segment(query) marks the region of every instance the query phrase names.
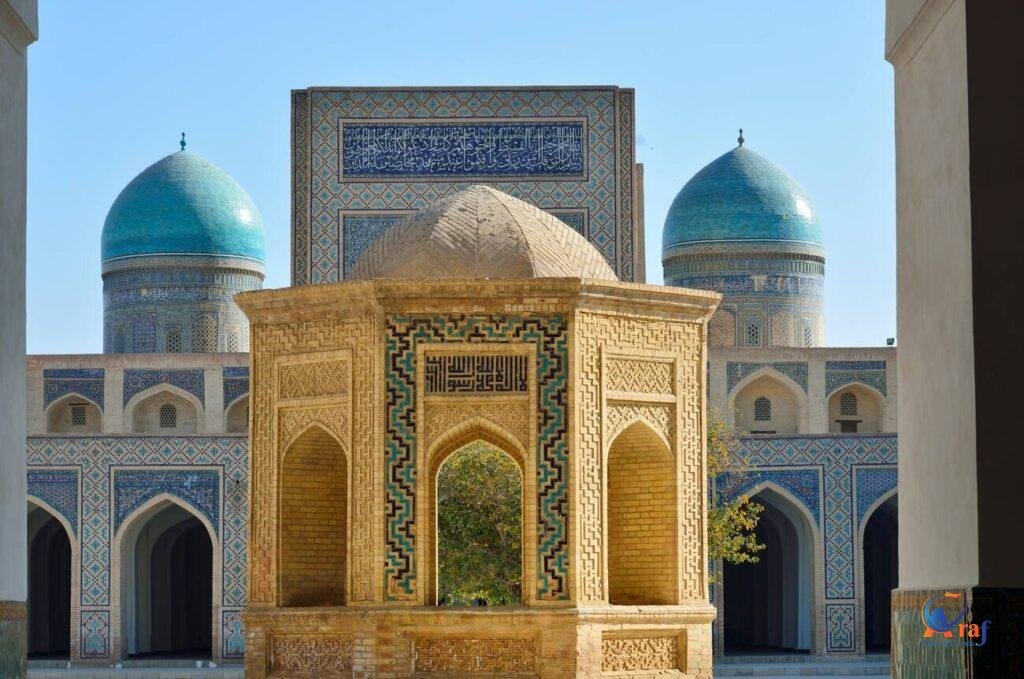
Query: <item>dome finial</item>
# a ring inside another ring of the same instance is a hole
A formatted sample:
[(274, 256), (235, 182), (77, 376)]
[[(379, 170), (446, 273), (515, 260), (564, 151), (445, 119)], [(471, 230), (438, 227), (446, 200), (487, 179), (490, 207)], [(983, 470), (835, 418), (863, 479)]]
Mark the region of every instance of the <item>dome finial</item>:
[(737, 140), (739, 147), (743, 145), (745, 140), (743, 134), (743, 130), (741, 127), (739, 130), (739, 136)]
[(182, 132), (181, 135), (180, 146), (182, 151), (184, 151), (186, 147), (186, 145), (185, 132)]

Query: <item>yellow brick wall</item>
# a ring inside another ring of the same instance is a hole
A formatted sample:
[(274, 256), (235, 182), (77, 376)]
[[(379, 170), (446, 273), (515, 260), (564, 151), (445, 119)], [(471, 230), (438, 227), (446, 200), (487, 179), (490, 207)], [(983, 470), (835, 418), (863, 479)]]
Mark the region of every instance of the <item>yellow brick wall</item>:
[(609, 599), (611, 604), (673, 604), (676, 600), (676, 508), (675, 477), (672, 458), (665, 444), (645, 424), (637, 423), (627, 428), (611, 445), (608, 457), (608, 569)]
[(297, 439), (285, 453), (282, 470), (281, 513), (282, 605), (290, 606), (343, 605), (345, 601), (346, 555), (346, 472), (344, 455), (338, 443), (322, 429), (312, 428)]

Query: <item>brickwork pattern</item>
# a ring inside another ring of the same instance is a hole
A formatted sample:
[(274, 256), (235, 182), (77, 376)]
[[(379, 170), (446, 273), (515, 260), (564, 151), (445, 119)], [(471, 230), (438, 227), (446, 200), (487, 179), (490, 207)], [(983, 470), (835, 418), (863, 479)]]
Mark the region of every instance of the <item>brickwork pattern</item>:
[(661, 670), (679, 670), (679, 639), (675, 636), (645, 637), (610, 637), (606, 635), (602, 640), (602, 663), (601, 668), (603, 672), (651, 671)]
[(465, 672), (479, 674), (534, 672), (536, 665), (535, 641), (531, 638), (521, 638), (483, 637), (479, 638), (419, 637), (414, 640), (415, 656), (415, 672), (423, 673)]
[(677, 530), (675, 477), (671, 453), (649, 428), (640, 422), (630, 426), (616, 438), (609, 449), (607, 481), (608, 589), (609, 602), (618, 605), (673, 604), (677, 599), (676, 534)]
[(332, 677), (349, 676), (352, 668), (352, 638), (325, 636), (274, 636), (272, 643), (270, 676), (286, 678), (303, 677)]
[(285, 452), (281, 472), (281, 574), (282, 602), (285, 606), (343, 605), (346, 575), (347, 495), (347, 478), (344, 452), (333, 436), (315, 426), (298, 438)]

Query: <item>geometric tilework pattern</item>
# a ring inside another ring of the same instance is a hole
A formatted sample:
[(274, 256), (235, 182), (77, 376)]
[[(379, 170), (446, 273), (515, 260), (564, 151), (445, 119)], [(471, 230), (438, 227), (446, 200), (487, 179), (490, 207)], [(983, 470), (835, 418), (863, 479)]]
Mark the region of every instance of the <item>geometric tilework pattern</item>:
[(114, 497), (114, 533), (118, 531), (124, 519), (150, 499), (165, 492), (187, 501), (208, 518), (214, 530), (219, 535), (220, 493), (219, 473), (215, 470), (203, 469), (178, 469), (174, 470), (152, 469), (115, 469), (113, 473)]
[[(88, 657), (105, 657), (109, 652), (109, 621), (113, 498), (111, 494), (114, 468), (140, 468), (159, 472), (177, 468), (189, 472), (197, 471), (191, 467), (206, 467), (224, 479), (225, 496), (213, 517), (221, 516), (222, 580), (222, 611), (241, 611), (247, 604), (247, 564), (246, 560), (248, 501), (245, 490), (248, 486), (248, 446), (246, 440), (231, 436), (175, 437), (28, 437), (27, 462), (32, 469), (81, 465), (81, 490), (78, 513), (81, 517), (80, 602), (82, 609), (82, 652), (96, 652)], [(193, 504), (197, 502), (181, 496), (182, 485), (169, 484), (164, 490)], [(158, 475), (149, 477), (155, 483), (162, 477)]]
[(102, 409), (104, 405), (104, 369), (44, 369), (43, 373), (44, 383), (44, 408), (57, 399), (69, 393), (76, 393), (92, 401)]
[(827, 647), (828, 651), (845, 652), (851, 652), (855, 650), (855, 605), (851, 603), (830, 603), (825, 605), (825, 620), (827, 633)]
[(887, 395), (886, 370), (886, 361), (826, 361), (826, 394), (832, 394), (838, 389), (848, 384), (859, 382), (875, 389), (880, 392), (883, 396)]
[(857, 518), (856, 523), (858, 527), (862, 526), (867, 511), (874, 502), (897, 487), (898, 473), (896, 466), (888, 466), (884, 467), (858, 467), (854, 469), (855, 479), (856, 504)]
[(36, 498), (45, 502), (62, 515), (65, 520), (70, 524), (74, 537), (78, 532), (78, 471), (67, 469), (46, 469), (30, 468), (27, 472), (27, 491), (29, 496)]
[(814, 518), (815, 524), (820, 530), (821, 522), (820, 502), (821, 490), (821, 466), (806, 469), (782, 469), (766, 470), (759, 468), (723, 472), (715, 479), (715, 488), (720, 494), (721, 502), (729, 503), (744, 495), (750, 496), (750, 490), (762, 483), (771, 483), (779, 486), (790, 492), (802, 502)]
[(768, 367), (790, 378), (807, 392), (807, 362), (784, 362), (762, 363), (740, 362), (728, 362), (727, 367), (727, 390), (731, 393), (734, 387), (745, 378), (764, 367)]
[[(500, 173), (484, 179), (491, 186), (544, 209), (559, 210), (580, 209), (587, 211), (585, 235), (609, 262), (621, 280), (633, 280), (634, 166), (633, 91), (615, 88), (537, 89), (468, 88), (444, 90), (439, 89), (349, 90), (316, 89), (292, 92), (293, 283), (297, 285), (338, 281), (355, 253), (341, 252), (347, 226), (339, 223), (340, 215), (355, 212), (374, 213), (417, 210), (479, 180), (461, 176), (404, 177), (405, 170), (385, 176), (351, 177), (340, 174), (341, 127), (372, 118), (375, 124), (395, 125), (412, 118), (444, 125), (477, 124), (496, 119), (517, 119), (519, 123), (536, 123), (538, 118), (563, 118), (583, 122), (586, 173), (568, 181), (550, 176), (505, 176)], [(364, 247), (362, 238), (353, 248)]]
[(538, 570), (537, 597), (545, 601), (568, 598), (568, 462), (565, 406), (566, 402), (568, 359), (565, 319), (561, 316), (537, 317), (435, 315), (427, 316), (396, 315), (387, 318), (385, 362), (388, 395), (386, 419), (386, 478), (385, 593), (390, 600), (413, 599), (416, 593), (415, 533), (416, 443), (416, 346), (421, 343), (533, 343), (537, 349), (536, 369), (538, 408), (537, 492)]
[(133, 396), (161, 383), (165, 383), (179, 388), (195, 396), (205, 406), (205, 378), (203, 369), (172, 369), (168, 370), (126, 369), (124, 373), (123, 402), (127, 404)]
[[(868, 436), (812, 435), (741, 438), (742, 456), (745, 466), (779, 469), (797, 467), (820, 466), (824, 469), (824, 527), (825, 597), (827, 606), (840, 603), (851, 608), (831, 608), (834, 628), (827, 627), (826, 642), (843, 646), (828, 646), (826, 650), (853, 650), (845, 645), (853, 639), (852, 621), (848, 634), (843, 628), (849, 618), (847, 614), (855, 605), (849, 602), (855, 599), (854, 558), (857, 510), (854, 504), (854, 469), (858, 465), (895, 467), (897, 456), (897, 438), (894, 433)], [(876, 484), (869, 487), (881, 489), (881, 479), (886, 478), (895, 485), (895, 475), (875, 477)], [(780, 479), (779, 485), (784, 485), (785, 479)]]
[(248, 367), (225, 367), (223, 370), (223, 404), (226, 409), (229, 406), (236, 400), (249, 391), (249, 371)]

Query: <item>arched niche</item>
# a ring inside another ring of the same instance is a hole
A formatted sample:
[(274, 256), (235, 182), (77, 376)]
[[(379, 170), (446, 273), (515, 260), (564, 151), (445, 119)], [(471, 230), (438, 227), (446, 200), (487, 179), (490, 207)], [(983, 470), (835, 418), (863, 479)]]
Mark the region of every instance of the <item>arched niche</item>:
[(679, 572), (678, 504), (676, 485), (675, 461), (670, 450), (658, 433), (643, 422), (635, 422), (623, 430), (612, 442), (608, 450), (606, 468), (607, 584), (608, 600), (612, 605), (673, 604), (678, 602)]
[[(475, 444), (483, 444), (498, 451), (514, 465), (519, 476), (520, 498), (519, 506), (520, 522), (520, 604), (532, 597), (528, 576), (535, 551), (532, 539), (532, 531), (525, 520), (530, 476), (530, 470), (525, 448), (515, 436), (491, 421), (477, 417), (455, 426), (438, 436), (428, 452), (428, 480), (426, 498), (427, 537), (424, 542), (426, 549), (424, 561), (432, 571), (427, 583), (426, 602), (433, 605), (440, 604), (439, 578), (440, 572), (438, 498), (443, 489), (439, 487), (438, 482), (446, 462)], [(510, 466), (504, 466), (503, 470), (509, 470)]]
[(866, 514), (860, 530), (861, 579), (864, 603), (862, 636), (865, 653), (889, 653), (891, 649), (891, 591), (898, 586), (898, 518), (897, 497), (894, 491), (876, 501)]
[(314, 425), (304, 431), (286, 447), (281, 464), (279, 500), (280, 513), (279, 532), (280, 555), (279, 564), (280, 602), (283, 607), (345, 606), (348, 589), (348, 522), (350, 497), (348, 462), (341, 444), (322, 427)]
[(112, 552), (119, 561), (112, 570), (115, 599), (113, 607), (118, 613), (120, 628), (120, 658), (186, 658), (190, 660), (205, 660), (214, 656), (219, 636), (217, 622), (219, 616), (220, 574), (216, 567), (219, 539), (206, 516), (184, 501), (167, 493), (152, 499), (127, 517), (116, 534)]
[(31, 659), (58, 659), (69, 658), (71, 653), (72, 583), (75, 562), (74, 545), (65, 520), (47, 508), (30, 500), (27, 517), (28, 589), (27, 650)]
[(243, 434), (248, 433), (249, 427), (249, 395), (246, 394), (239, 397), (227, 407), (225, 417), (225, 427), (227, 433)]
[(830, 433), (879, 433), (882, 429), (884, 406), (884, 397), (876, 390), (859, 383), (851, 383), (840, 388), (831, 394), (828, 400), (828, 421)]
[(812, 518), (805, 507), (787, 492), (773, 484), (766, 484), (755, 490), (751, 500), (763, 506), (756, 530), (757, 541), (766, 547), (760, 552), (756, 563), (723, 564), (723, 644), (726, 654), (751, 655), (781, 653), (809, 653), (813, 650), (816, 534)]
[[(734, 417), (734, 423), (737, 430), (750, 433), (783, 434), (799, 433), (805, 416), (806, 398), (800, 386), (787, 377), (769, 368), (764, 368), (747, 377), (734, 388), (730, 401)], [(766, 418), (764, 408), (760, 405), (766, 401), (768, 405)]]
[(102, 431), (102, 411), (96, 403), (89, 399), (76, 393), (70, 393), (52, 402), (46, 409), (47, 433), (56, 434), (94, 434)]
[(201, 404), (195, 396), (181, 389), (168, 384), (162, 384), (153, 387), (133, 397), (125, 407), (125, 418), (132, 433), (172, 436), (202, 433), (204, 430)]

